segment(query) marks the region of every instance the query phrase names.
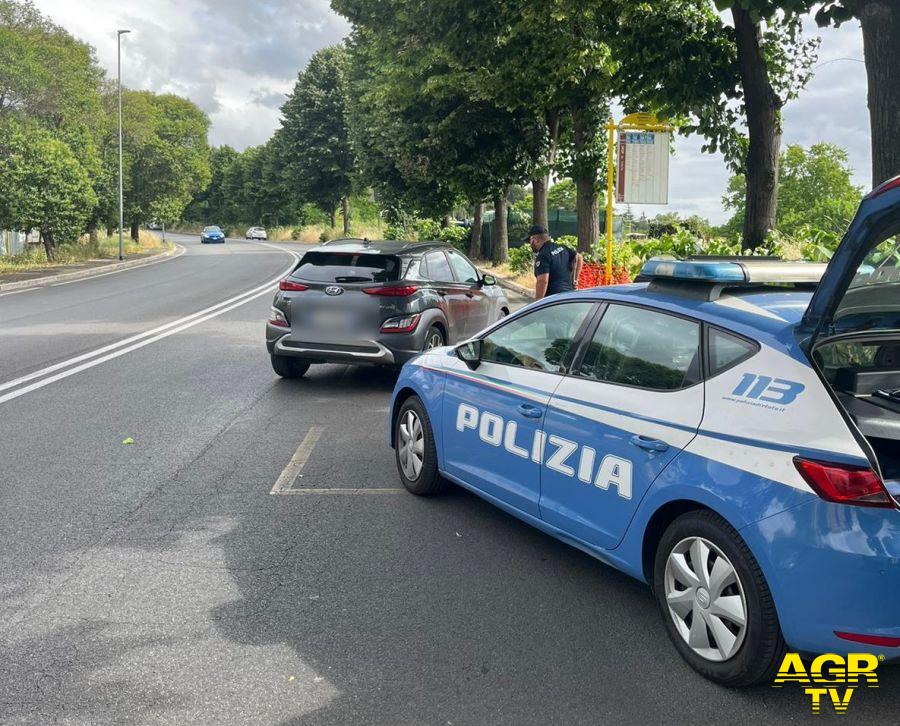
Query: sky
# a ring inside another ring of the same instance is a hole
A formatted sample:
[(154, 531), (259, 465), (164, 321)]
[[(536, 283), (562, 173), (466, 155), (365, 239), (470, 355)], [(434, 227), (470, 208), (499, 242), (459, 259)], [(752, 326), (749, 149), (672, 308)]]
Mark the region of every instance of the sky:
[[(210, 142), (215, 145), (228, 144), (238, 149), (265, 142), (279, 123), (279, 108), (314, 51), (339, 41), (349, 30), (348, 22), (332, 11), (327, 0), (35, 0), (35, 5), (55, 22), (95, 48), (100, 65), (114, 78), (116, 71), (116, 28), (130, 28), (132, 33), (123, 37), (123, 85), (137, 89), (176, 93), (194, 100), (211, 118)], [(857, 22), (846, 23), (840, 28), (819, 29), (809, 20), (806, 30), (811, 35), (820, 34), (822, 41), (815, 75), (799, 97), (785, 107), (783, 143), (809, 145), (824, 140), (846, 148), (857, 185), (869, 189), (871, 159), (862, 36)], [(702, 153), (700, 137), (678, 137), (670, 164), (669, 205), (633, 206), (632, 212), (649, 216), (666, 211), (703, 215), (715, 223), (724, 222), (729, 215), (720, 202), (730, 176), (721, 155)]]

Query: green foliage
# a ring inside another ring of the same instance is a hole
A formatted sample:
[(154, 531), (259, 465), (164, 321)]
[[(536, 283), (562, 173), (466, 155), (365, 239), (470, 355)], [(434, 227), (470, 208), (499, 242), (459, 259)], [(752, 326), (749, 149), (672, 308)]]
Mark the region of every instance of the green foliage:
[(418, 240), (428, 241), (439, 240), (441, 229), (440, 223), (432, 219), (422, 219), (417, 222), (415, 226)]
[(341, 44), (320, 50), (313, 55), (306, 69), (300, 73), (292, 93), (282, 108), (282, 131), (283, 139), (281, 158), (287, 175), (291, 178), (297, 201), (312, 201), (332, 216), (342, 198), (350, 195), (354, 169), (354, 154), (350, 144), (347, 116), (347, 81), (348, 57), (346, 49)]
[(561, 235), (553, 240), (558, 244), (576, 251), (578, 247), (578, 241), (576, 236), (572, 235)]
[(558, 181), (549, 188), (548, 193), (548, 209), (551, 210), (563, 209), (570, 212), (576, 211), (576, 186), (572, 179), (566, 178)]
[[(798, 145), (791, 145), (781, 154), (776, 229), (783, 235), (812, 244), (811, 253), (818, 247), (823, 248), (814, 255), (820, 259), (826, 250), (833, 251), (853, 217), (862, 196), (861, 189), (853, 185), (846, 151), (830, 143), (818, 143), (806, 149)], [(739, 234), (743, 224), (745, 197), (745, 178), (741, 175), (733, 175), (722, 201), (726, 208), (734, 210), (734, 214), (722, 230), (727, 234)]]
[(532, 250), (528, 244), (509, 249), (508, 265), (510, 270), (515, 274), (522, 274), (526, 273), (532, 269), (534, 263)]
[(452, 245), (461, 252), (467, 253), (469, 237), (469, 231), (465, 228), (454, 225), (450, 225), (439, 230), (438, 239)]
[(56, 245), (75, 241), (83, 231), (91, 210), (97, 201), (87, 173), (69, 147), (46, 130), (32, 123), (24, 124), (14, 119), (0, 117), (0, 228), (15, 229), (39, 229), (45, 244), (48, 258), (54, 259)]

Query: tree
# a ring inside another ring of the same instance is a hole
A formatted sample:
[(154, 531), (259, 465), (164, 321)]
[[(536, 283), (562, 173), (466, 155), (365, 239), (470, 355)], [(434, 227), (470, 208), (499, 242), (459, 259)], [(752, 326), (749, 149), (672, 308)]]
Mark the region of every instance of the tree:
[[(818, 143), (807, 150), (798, 145), (789, 145), (781, 155), (778, 194), (778, 210), (775, 227), (781, 232), (796, 238), (801, 238), (810, 233), (824, 232), (830, 239), (839, 239), (851, 221), (862, 196), (861, 190), (853, 185), (846, 151), (830, 143)], [(730, 179), (728, 189), (722, 201), (725, 207), (736, 211), (726, 226), (726, 231), (735, 232), (741, 228), (745, 211), (745, 177), (736, 174)]]
[(209, 121), (205, 114), (189, 100), (169, 94), (158, 95), (144, 91), (126, 91), (123, 95), (123, 133), (125, 157), (125, 215), (130, 224), (132, 238), (137, 239), (139, 225), (153, 220), (172, 221), (179, 218), (195, 194), (210, 183), (209, 151), (207, 136)]
[(23, 123), (12, 117), (0, 118), (0, 228), (29, 230), (34, 228), (39, 229), (48, 260), (56, 260), (58, 245), (77, 241), (97, 200), (86, 171), (67, 144), (53, 137), (51, 133), (33, 122)]
[[(870, 116), (872, 159), (872, 187), (900, 173), (900, 63), (900, 4), (895, 0), (826, 0), (817, 11), (816, 18), (819, 25), (840, 24), (852, 18), (859, 20), (862, 29), (865, 61), (868, 84), (868, 105)], [(808, 10), (816, 4), (808, 0), (793, 0), (793, 4)]]
[(575, 184), (571, 179), (565, 178), (558, 181), (549, 189), (548, 196), (548, 207), (552, 210), (562, 209), (571, 212), (575, 212), (576, 200), (576, 189)]
[[(354, 155), (351, 147), (347, 122), (347, 75), (348, 56), (345, 47), (338, 45), (323, 49), (314, 54), (305, 70), (300, 73), (292, 93), (282, 108), (282, 125), (284, 140), (284, 159), (300, 197), (317, 204), (328, 213), (333, 227), (337, 207), (351, 192), (354, 167)], [(349, 219), (344, 205), (344, 232), (349, 234)]]

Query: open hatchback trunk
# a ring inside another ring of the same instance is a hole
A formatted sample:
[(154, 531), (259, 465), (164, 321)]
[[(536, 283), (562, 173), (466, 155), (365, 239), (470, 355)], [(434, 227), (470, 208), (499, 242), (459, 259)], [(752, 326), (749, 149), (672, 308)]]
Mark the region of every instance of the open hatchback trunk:
[(864, 199), (847, 233), (836, 251), (803, 319), (800, 330), (804, 349), (810, 354), (846, 412), (868, 444), (889, 489), (895, 497), (900, 496), (900, 176), (881, 185)]

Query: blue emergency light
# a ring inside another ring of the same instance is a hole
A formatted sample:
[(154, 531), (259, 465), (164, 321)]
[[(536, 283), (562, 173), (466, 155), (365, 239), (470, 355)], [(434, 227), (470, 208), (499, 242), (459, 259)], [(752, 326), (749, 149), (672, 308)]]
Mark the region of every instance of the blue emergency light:
[(644, 264), (638, 279), (665, 280), (732, 285), (782, 284), (814, 285), (819, 282), (827, 267), (824, 263), (789, 261), (772, 258), (751, 257), (720, 259), (693, 259), (681, 260), (669, 257), (657, 257), (649, 260)]

